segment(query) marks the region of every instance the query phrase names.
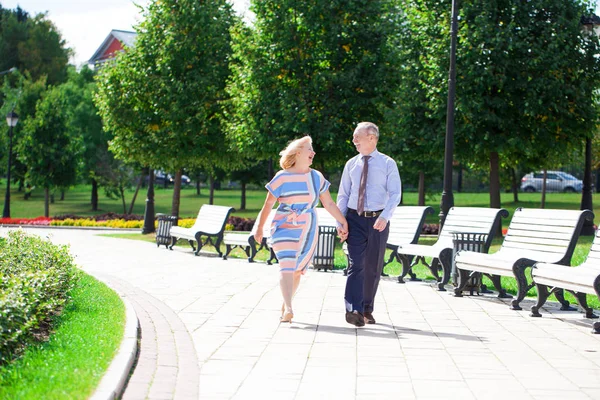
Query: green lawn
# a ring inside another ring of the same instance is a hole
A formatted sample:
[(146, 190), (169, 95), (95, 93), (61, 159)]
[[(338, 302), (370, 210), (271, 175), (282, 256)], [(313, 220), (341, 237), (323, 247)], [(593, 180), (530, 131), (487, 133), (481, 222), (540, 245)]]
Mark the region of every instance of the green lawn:
[(52, 399), (88, 399), (96, 388), (119, 347), (123, 336), (125, 320), (124, 304), (116, 293), (105, 285), (87, 274), (80, 272), (78, 282), (70, 294), (72, 299), (56, 319), (49, 340), (29, 346), (21, 357), (10, 364), (0, 367), (0, 399), (21, 399), (25, 400)]
[[(110, 212), (123, 213), (122, 202), (118, 199), (108, 199), (100, 189), (99, 212), (92, 212), (90, 204), (91, 190), (90, 185), (79, 185), (67, 191), (64, 202), (59, 200), (60, 195), (56, 193), (56, 202), (50, 205), (50, 215), (73, 214), (88, 216)], [(247, 190), (247, 205), (246, 210), (238, 211), (241, 195), (239, 190), (219, 190), (215, 192), (215, 204), (231, 206), (235, 208), (233, 215), (244, 217), (255, 218), (264, 202), (266, 190)], [(27, 201), (23, 200), (23, 193), (18, 193), (12, 184), (11, 189), (11, 217), (16, 218), (30, 218), (42, 216), (44, 212), (44, 198), (42, 189), (34, 190), (31, 198)], [(183, 187), (181, 194), (180, 217), (195, 217), (201, 205), (208, 203), (208, 190), (203, 188), (200, 195), (196, 195), (195, 187)], [(541, 196), (539, 193), (519, 193), (519, 203), (513, 203), (513, 197), (511, 193), (502, 193), (502, 206), (512, 214), (517, 207), (534, 208), (539, 208)], [(547, 193), (546, 208), (569, 209), (578, 209), (582, 195), (574, 193)], [(489, 195), (485, 193), (454, 193), (455, 206), (489, 207)], [(172, 200), (173, 190), (160, 187), (155, 189), (155, 213), (170, 213)], [(440, 194), (426, 201), (431, 206), (435, 209), (435, 215), (428, 216), (427, 223), (438, 223)], [(140, 191), (133, 212), (137, 214), (144, 214), (146, 191)], [(418, 193), (406, 192), (403, 199), (405, 205), (416, 205), (418, 200)], [(129, 204), (133, 196), (133, 190), (126, 191), (126, 200)], [(594, 194), (594, 204), (600, 204), (600, 194)], [(510, 221), (510, 217), (503, 220), (503, 226), (507, 227)], [(0, 184), (0, 192), (4, 186)]]

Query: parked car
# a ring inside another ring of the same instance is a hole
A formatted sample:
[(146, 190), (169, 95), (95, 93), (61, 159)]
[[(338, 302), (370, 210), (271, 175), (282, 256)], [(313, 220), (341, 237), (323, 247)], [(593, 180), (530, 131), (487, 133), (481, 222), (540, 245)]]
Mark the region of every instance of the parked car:
[[(547, 171), (546, 184), (546, 192), (582, 192), (582, 181), (570, 174), (560, 171)], [(521, 190), (527, 192), (537, 192), (542, 190), (543, 178), (543, 172), (528, 173), (521, 179)]]
[[(173, 184), (174, 182), (175, 177), (170, 174), (166, 174), (165, 172), (159, 170), (155, 170), (154, 176), (154, 180), (155, 184), (160, 185), (165, 185), (165, 179), (167, 185)], [(191, 183), (191, 179), (186, 175), (182, 175), (182, 177), (181, 182), (183, 186), (187, 186)]]

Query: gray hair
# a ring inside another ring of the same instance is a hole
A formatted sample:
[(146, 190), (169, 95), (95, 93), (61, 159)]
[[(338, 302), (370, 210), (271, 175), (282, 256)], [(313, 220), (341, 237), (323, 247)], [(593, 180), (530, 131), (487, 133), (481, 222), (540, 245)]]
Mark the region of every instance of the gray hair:
[(360, 122), (357, 126), (355, 130), (356, 131), (358, 131), (365, 130), (368, 135), (374, 135), (378, 140), (379, 138), (379, 131), (378, 127), (374, 123), (368, 122)]

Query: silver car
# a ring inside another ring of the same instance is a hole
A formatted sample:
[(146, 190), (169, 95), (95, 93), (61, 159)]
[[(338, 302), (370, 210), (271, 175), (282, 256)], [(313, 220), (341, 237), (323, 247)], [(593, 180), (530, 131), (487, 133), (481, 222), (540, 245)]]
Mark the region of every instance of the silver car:
[[(546, 186), (546, 191), (551, 192), (581, 192), (582, 188), (582, 181), (568, 173), (560, 171), (547, 171)], [(543, 180), (543, 172), (527, 173), (521, 180), (521, 190), (525, 192), (536, 192), (541, 191)]]

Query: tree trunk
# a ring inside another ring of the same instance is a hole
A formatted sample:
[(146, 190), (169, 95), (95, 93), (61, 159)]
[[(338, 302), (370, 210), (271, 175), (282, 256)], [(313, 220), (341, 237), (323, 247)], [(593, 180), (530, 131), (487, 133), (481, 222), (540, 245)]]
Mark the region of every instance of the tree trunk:
[(245, 210), (246, 208), (246, 184), (245, 182), (241, 182), (241, 203), (240, 210)]
[(179, 169), (176, 173), (174, 183), (171, 215), (179, 217), (180, 202), (181, 188), (181, 181), (183, 173), (183, 169)]
[(123, 209), (123, 213), (126, 214), (127, 210), (126, 204), (124, 191), (124, 187), (122, 185), (120, 186), (119, 187), (120, 197), (121, 197)]
[(49, 216), (49, 204), (50, 196), (49, 189), (50, 188), (46, 187), (44, 189), (44, 216), (48, 218)]
[(136, 201), (137, 196), (146, 175), (143, 171), (140, 177), (135, 191), (127, 214), (130, 215), (133, 213), (133, 209)]
[(501, 208), (500, 188), (499, 169), (499, 156), (497, 152), (491, 152), (490, 155), (490, 208)]
[(546, 186), (547, 170), (545, 169), (544, 168), (543, 173), (542, 190), (541, 203), (540, 208), (545, 209), (546, 197)]
[[(499, 169), (499, 156), (497, 152), (491, 152), (490, 155), (490, 208), (501, 208), (500, 188)], [(497, 237), (502, 237), (502, 223), (498, 224), (498, 229), (496, 233)]]
[(55, 196), (53, 191), (51, 194), (50, 192), (50, 203), (53, 204), (54, 204), (55, 200)]
[(463, 171), (462, 164), (459, 164), (458, 167), (457, 186), (457, 191), (458, 193), (462, 192), (463, 182)]
[(147, 168), (149, 178), (148, 183), (147, 195), (145, 208), (144, 215), (144, 223), (142, 231), (142, 234), (147, 234), (155, 232), (155, 228), (154, 223), (155, 219), (154, 206), (154, 169)]
[(201, 195), (200, 180), (200, 173), (198, 173), (196, 179), (196, 192), (197, 196), (199, 196)]
[(423, 170), (419, 171), (418, 194), (418, 206), (425, 206), (425, 175)]
[(274, 175), (274, 167), (273, 165), (274, 163), (272, 159), (269, 159), (268, 164), (268, 176), (270, 180)]
[(64, 201), (65, 197), (65, 190), (61, 190), (61, 194), (60, 201)]
[(91, 199), (92, 211), (98, 211), (98, 182), (94, 179), (92, 179), (92, 186)]
[(513, 200), (516, 205), (519, 201), (518, 194), (519, 188), (519, 184), (517, 179), (516, 170), (513, 168), (511, 168), (511, 183), (513, 195)]
[(214, 177), (211, 175), (209, 179), (210, 184), (209, 203), (211, 205), (215, 204), (214, 203), (214, 186), (215, 184)]

